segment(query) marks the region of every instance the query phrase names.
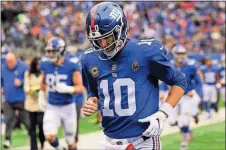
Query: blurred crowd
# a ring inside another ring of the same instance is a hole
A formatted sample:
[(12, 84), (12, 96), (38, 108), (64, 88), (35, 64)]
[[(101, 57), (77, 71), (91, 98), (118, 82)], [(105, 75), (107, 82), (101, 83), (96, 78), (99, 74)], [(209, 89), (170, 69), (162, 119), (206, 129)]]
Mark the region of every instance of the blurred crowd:
[[(192, 52), (224, 52), (224, 45), (225, 41), (224, 37), (225, 33), (225, 2), (197, 2), (118, 2), (123, 8), (128, 20), (130, 29), (129, 32), (129, 37), (134, 37), (138, 39), (149, 38), (155, 38), (161, 40), (166, 46), (169, 52), (175, 44), (182, 44), (188, 50)], [(71, 2), (43, 2), (22, 1), (10, 2), (3, 2), (1, 6), (2, 8), (1, 17), (2, 21), (1, 32), (1, 42), (16, 48), (31, 48), (37, 51), (43, 51), (43, 48), (47, 39), (54, 35), (64, 38), (69, 45), (77, 45), (87, 43), (81, 48), (86, 49), (89, 45), (86, 39), (85, 30), (85, 21), (86, 15), (92, 6), (100, 2), (85, 2), (81, 1)]]

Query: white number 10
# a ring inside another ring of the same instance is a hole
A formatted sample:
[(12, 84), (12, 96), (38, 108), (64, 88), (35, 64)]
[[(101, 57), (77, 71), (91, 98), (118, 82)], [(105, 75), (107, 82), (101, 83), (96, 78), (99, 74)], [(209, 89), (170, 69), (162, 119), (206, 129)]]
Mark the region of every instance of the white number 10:
[[(132, 79), (128, 78), (124, 78), (122, 79), (118, 79), (114, 81), (113, 86), (114, 93), (115, 97), (114, 105), (115, 111), (119, 116), (130, 116), (134, 114), (136, 110), (135, 91), (135, 83)], [(110, 102), (110, 98), (108, 84), (108, 80), (102, 80), (99, 87), (103, 89), (103, 94), (105, 98), (104, 101), (103, 116), (114, 116), (114, 114), (113, 109), (110, 109), (109, 106)], [(122, 99), (121, 96), (121, 86), (127, 86), (128, 92), (128, 108), (123, 109), (121, 106)]]

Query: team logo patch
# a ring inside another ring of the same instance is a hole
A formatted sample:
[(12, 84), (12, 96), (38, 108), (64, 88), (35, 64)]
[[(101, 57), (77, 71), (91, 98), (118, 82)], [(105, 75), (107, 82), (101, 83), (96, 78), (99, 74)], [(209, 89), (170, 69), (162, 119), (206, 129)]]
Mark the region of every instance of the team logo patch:
[(93, 66), (91, 69), (91, 73), (94, 78), (99, 76), (99, 71), (97, 66)]
[(113, 63), (112, 68), (113, 71), (117, 69), (117, 65), (115, 63), (114, 65)]
[(137, 71), (139, 69), (139, 65), (137, 61), (134, 61), (132, 65), (132, 67), (133, 71)]

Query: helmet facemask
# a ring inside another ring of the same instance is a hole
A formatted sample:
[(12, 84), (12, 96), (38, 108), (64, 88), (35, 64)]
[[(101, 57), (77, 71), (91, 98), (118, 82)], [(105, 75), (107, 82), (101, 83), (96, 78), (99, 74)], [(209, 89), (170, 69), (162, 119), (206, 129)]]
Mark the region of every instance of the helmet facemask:
[[(113, 58), (120, 50), (123, 43), (123, 40), (119, 38), (121, 37), (122, 26), (116, 25), (111, 31), (104, 35), (96, 38), (88, 38), (93, 45), (95, 49), (94, 51), (97, 51), (100, 58), (100, 59), (105, 60), (107, 60)], [(103, 52), (107, 57), (107, 59), (101, 57), (100, 52)]]
[(64, 48), (63, 47), (60, 49), (50, 49), (46, 48), (45, 50), (46, 52), (46, 56), (50, 62), (54, 63), (58, 61), (61, 56), (63, 56)]
[(182, 52), (177, 52), (176, 54), (175, 52), (174, 58), (175, 56), (175, 61), (179, 63), (183, 63), (187, 58), (187, 53), (185, 52), (186, 53)]
[(56, 37), (52, 37), (52, 38), (48, 40), (47, 46), (45, 48), (45, 54), (49, 61), (53, 63), (57, 62), (59, 59), (59, 58), (63, 56), (65, 49), (65, 41), (63, 39)]

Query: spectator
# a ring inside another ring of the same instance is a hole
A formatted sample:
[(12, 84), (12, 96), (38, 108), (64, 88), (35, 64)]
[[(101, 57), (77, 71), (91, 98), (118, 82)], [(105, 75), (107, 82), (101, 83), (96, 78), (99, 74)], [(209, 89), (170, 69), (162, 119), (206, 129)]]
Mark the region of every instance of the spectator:
[(40, 88), (41, 80), (42, 82), (41, 74), (40, 70), (38, 66), (40, 61), (39, 58), (35, 57), (31, 60), (30, 68), (29, 70), (25, 72), (24, 83), (24, 91), (26, 92), (27, 96), (25, 103), (25, 108), (29, 113), (31, 128), (31, 150), (38, 150), (37, 142), (36, 137), (36, 127), (38, 124), (39, 134), (39, 138), (41, 145), (41, 149), (45, 148), (44, 147), (44, 143), (45, 139), (43, 131), (43, 120), (44, 112), (41, 111), (38, 104), (38, 93)]
[[(129, 23), (130, 30), (128, 34), (129, 38), (133, 37), (138, 38), (156, 38), (162, 40), (166, 39), (166, 36), (173, 36), (178, 44), (183, 44), (189, 51), (196, 52), (202, 50), (205, 52), (210, 52), (214, 51), (219, 52), (224, 52), (225, 16), (225, 6), (223, 2), (208, 2), (204, 3), (200, 2), (125, 2), (119, 2), (123, 7)], [(13, 20), (9, 27), (6, 21), (3, 22), (3, 39), (19, 47), (24, 46), (20, 44), (23, 43), (28, 47), (34, 46), (34, 50), (42, 51), (43, 43), (53, 35), (57, 35), (66, 40), (67, 44), (75, 43), (77, 45), (85, 42), (85, 20), (88, 9), (98, 2), (22, 2), (5, 2), (2, 4), (4, 9), (22, 10), (26, 10), (26, 14), (20, 14)], [(161, 34), (156, 37), (156, 32)], [(209, 44), (211, 43), (217, 43), (215, 44)]]
[(4, 93), (5, 97), (5, 101), (3, 104), (3, 108), (6, 121), (6, 126), (5, 141), (4, 146), (6, 149), (11, 147), (11, 134), (16, 124), (17, 119), (15, 113), (17, 111), (19, 111), (19, 114), (22, 124), (23, 122), (30, 136), (30, 125), (28, 113), (24, 108), (25, 93), (24, 92), (23, 88), (24, 78), (24, 74), (25, 72), (28, 68), (29, 67), (20, 60), (16, 59), (15, 55), (9, 52), (6, 56), (6, 65), (2, 67), (2, 74), (1, 78), (2, 84), (2, 92)]

